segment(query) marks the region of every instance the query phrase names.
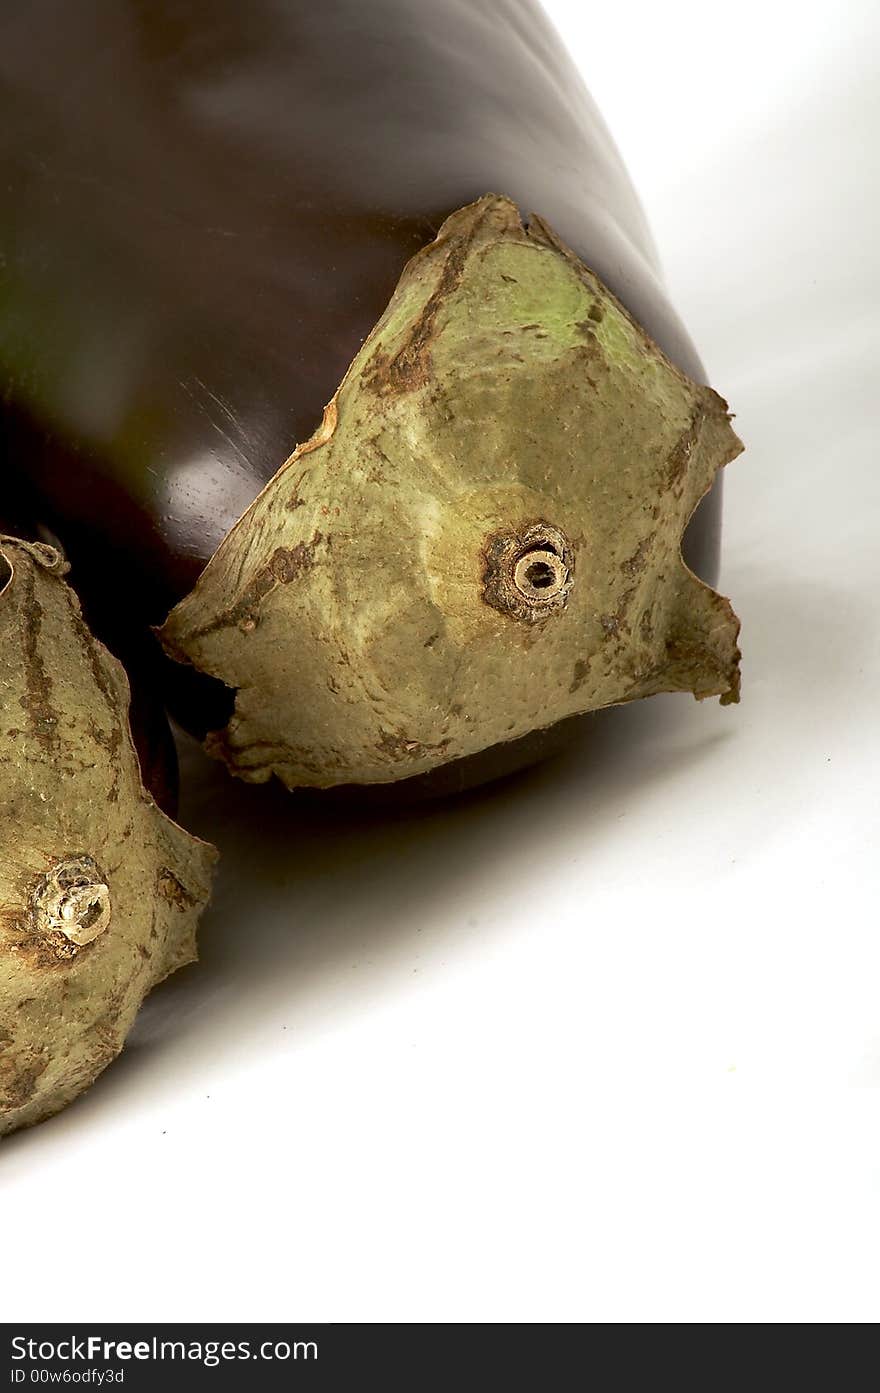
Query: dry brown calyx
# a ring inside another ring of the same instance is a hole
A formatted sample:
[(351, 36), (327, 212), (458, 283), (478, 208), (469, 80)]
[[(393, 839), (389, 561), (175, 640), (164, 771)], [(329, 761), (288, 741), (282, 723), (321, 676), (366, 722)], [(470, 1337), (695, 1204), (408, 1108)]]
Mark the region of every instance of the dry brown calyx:
[(0, 1136), (49, 1117), (83, 1091), (120, 1051), (143, 998), (157, 982), (195, 958), (195, 924), (208, 895), (214, 853), (162, 814), (144, 787), (129, 727), (129, 688), (123, 668), (95, 638), (83, 620), (76, 595), (65, 580), (66, 561), (55, 549), (0, 535), (0, 902)]

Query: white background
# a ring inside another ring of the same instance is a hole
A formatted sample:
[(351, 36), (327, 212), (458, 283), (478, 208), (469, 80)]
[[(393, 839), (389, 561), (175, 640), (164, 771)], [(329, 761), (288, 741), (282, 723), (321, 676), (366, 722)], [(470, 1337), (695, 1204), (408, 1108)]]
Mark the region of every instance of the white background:
[(878, 849), (880, 613), (878, 103), (878, 5), (871, 3), (548, 2), (611, 126), (647, 206), (677, 303), (749, 449), (728, 471), (723, 585), (743, 619), (744, 693), (739, 708), (665, 697), (602, 718), (592, 743), (537, 771), (461, 802), (386, 821), (342, 821), (301, 812), (279, 792), (235, 787), (190, 749), (184, 821), (225, 849), (215, 906), (202, 925), (203, 962), (154, 995), (122, 1060), (67, 1114), (0, 1147), (0, 1317), (8, 1319), (875, 1320), (880, 1316), (880, 947)]

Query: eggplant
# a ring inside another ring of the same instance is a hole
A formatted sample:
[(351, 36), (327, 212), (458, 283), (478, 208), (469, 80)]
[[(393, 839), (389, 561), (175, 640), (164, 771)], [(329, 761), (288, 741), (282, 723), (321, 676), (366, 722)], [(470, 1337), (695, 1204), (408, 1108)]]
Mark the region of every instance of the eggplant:
[[(10, 519), (0, 520), (0, 801), (4, 813), (0, 829), (0, 1136), (50, 1117), (88, 1087), (119, 1052), (143, 998), (158, 981), (195, 958), (196, 922), (208, 898), (215, 851), (183, 830), (162, 812), (144, 783), (129, 724), (129, 686), (123, 667), (91, 634), (66, 575), (67, 562), (56, 548), (9, 533)], [(161, 792), (168, 788), (165, 742), (154, 737), (162, 722), (155, 712), (141, 723), (142, 748)], [(145, 696), (139, 706), (143, 718), (151, 705)]]
[(170, 661), (161, 680), (175, 712), (237, 776), (257, 782), (276, 774), (290, 787), (437, 781), (443, 788), (497, 774), (544, 753), (592, 709), (669, 689), (738, 699), (738, 620), (716, 591), (720, 514), (719, 471), (742, 447), (663, 288), (651, 236), (619, 155), (559, 40), (534, 0), (270, 0), (81, 0), (35, 0), (0, 17), (3, 300), (0, 309), (0, 392), (19, 470), (66, 551), (103, 636), (157, 627)]

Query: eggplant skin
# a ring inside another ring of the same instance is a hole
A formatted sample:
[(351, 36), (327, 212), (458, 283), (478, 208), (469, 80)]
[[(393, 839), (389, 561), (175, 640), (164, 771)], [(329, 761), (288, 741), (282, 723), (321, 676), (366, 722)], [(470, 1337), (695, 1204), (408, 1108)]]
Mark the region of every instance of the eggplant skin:
[(359, 346), (385, 308), (407, 259), (434, 236), (447, 214), (494, 189), (541, 215), (608, 286), (677, 366), (698, 382), (705, 379), (696, 353), (661, 287), (651, 237), (620, 158), (574, 67), (539, 7), (528, 0), (275, 0), (78, 0), (36, 0), (4, 9), (0, 22), (2, 237), (5, 267), (0, 345), (1, 396), (33, 420), (44, 441), (26, 465), (68, 547), (75, 532), (113, 545), (126, 575), (138, 572), (148, 619), (155, 624), (185, 594), (230, 528), (299, 442), (309, 437)]
[[(662, 286), (651, 237), (623, 164), (579, 76), (539, 5), (529, 0), (258, 0), (79, 0), (37, 0), (0, 14), (0, 169), (4, 188), (0, 232), (5, 269), (0, 308), (0, 389), (17, 464), (73, 563), (73, 573), (102, 633), (159, 623), (195, 583), (220, 543), (299, 442), (309, 439), (354, 355), (387, 306), (405, 263), (434, 237), (447, 215), (494, 190), (542, 217), (609, 289), (674, 364), (698, 384), (707, 380), (697, 355)], [(717, 573), (720, 496), (717, 484), (689, 526), (684, 551), (691, 568), (710, 583)], [(179, 676), (167, 688), (186, 724), (203, 730), (229, 713), (220, 687)]]

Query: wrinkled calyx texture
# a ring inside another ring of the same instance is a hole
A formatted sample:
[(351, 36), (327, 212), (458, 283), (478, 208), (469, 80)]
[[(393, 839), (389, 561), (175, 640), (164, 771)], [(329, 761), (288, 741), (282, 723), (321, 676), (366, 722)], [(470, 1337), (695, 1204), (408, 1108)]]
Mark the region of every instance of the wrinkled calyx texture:
[(584, 264), (535, 216), (526, 227), (509, 199), (488, 196), (450, 216), (436, 239), (410, 262), (383, 317), (357, 355), (313, 438), (296, 450), (219, 548), (194, 590), (173, 610), (161, 633), (168, 652), (237, 688), (236, 710), (227, 728), (209, 737), (208, 747), (243, 778), (259, 782), (274, 773), (290, 786), (399, 780), (585, 711), (667, 690), (738, 699), (738, 623), (727, 600), (699, 581), (682, 562), (680, 544), (687, 521), (720, 468), (741, 450), (722, 398), (677, 370)]
[(66, 565), (55, 549), (0, 536), (0, 961), (0, 1135), (38, 1121), (57, 1111), (87, 1087), (120, 1050), (141, 1001), (155, 983), (195, 957), (195, 925), (208, 895), (214, 851), (167, 819), (144, 790), (128, 724), (129, 690), (123, 668), (95, 639), (83, 621), (76, 596), (64, 580)]

